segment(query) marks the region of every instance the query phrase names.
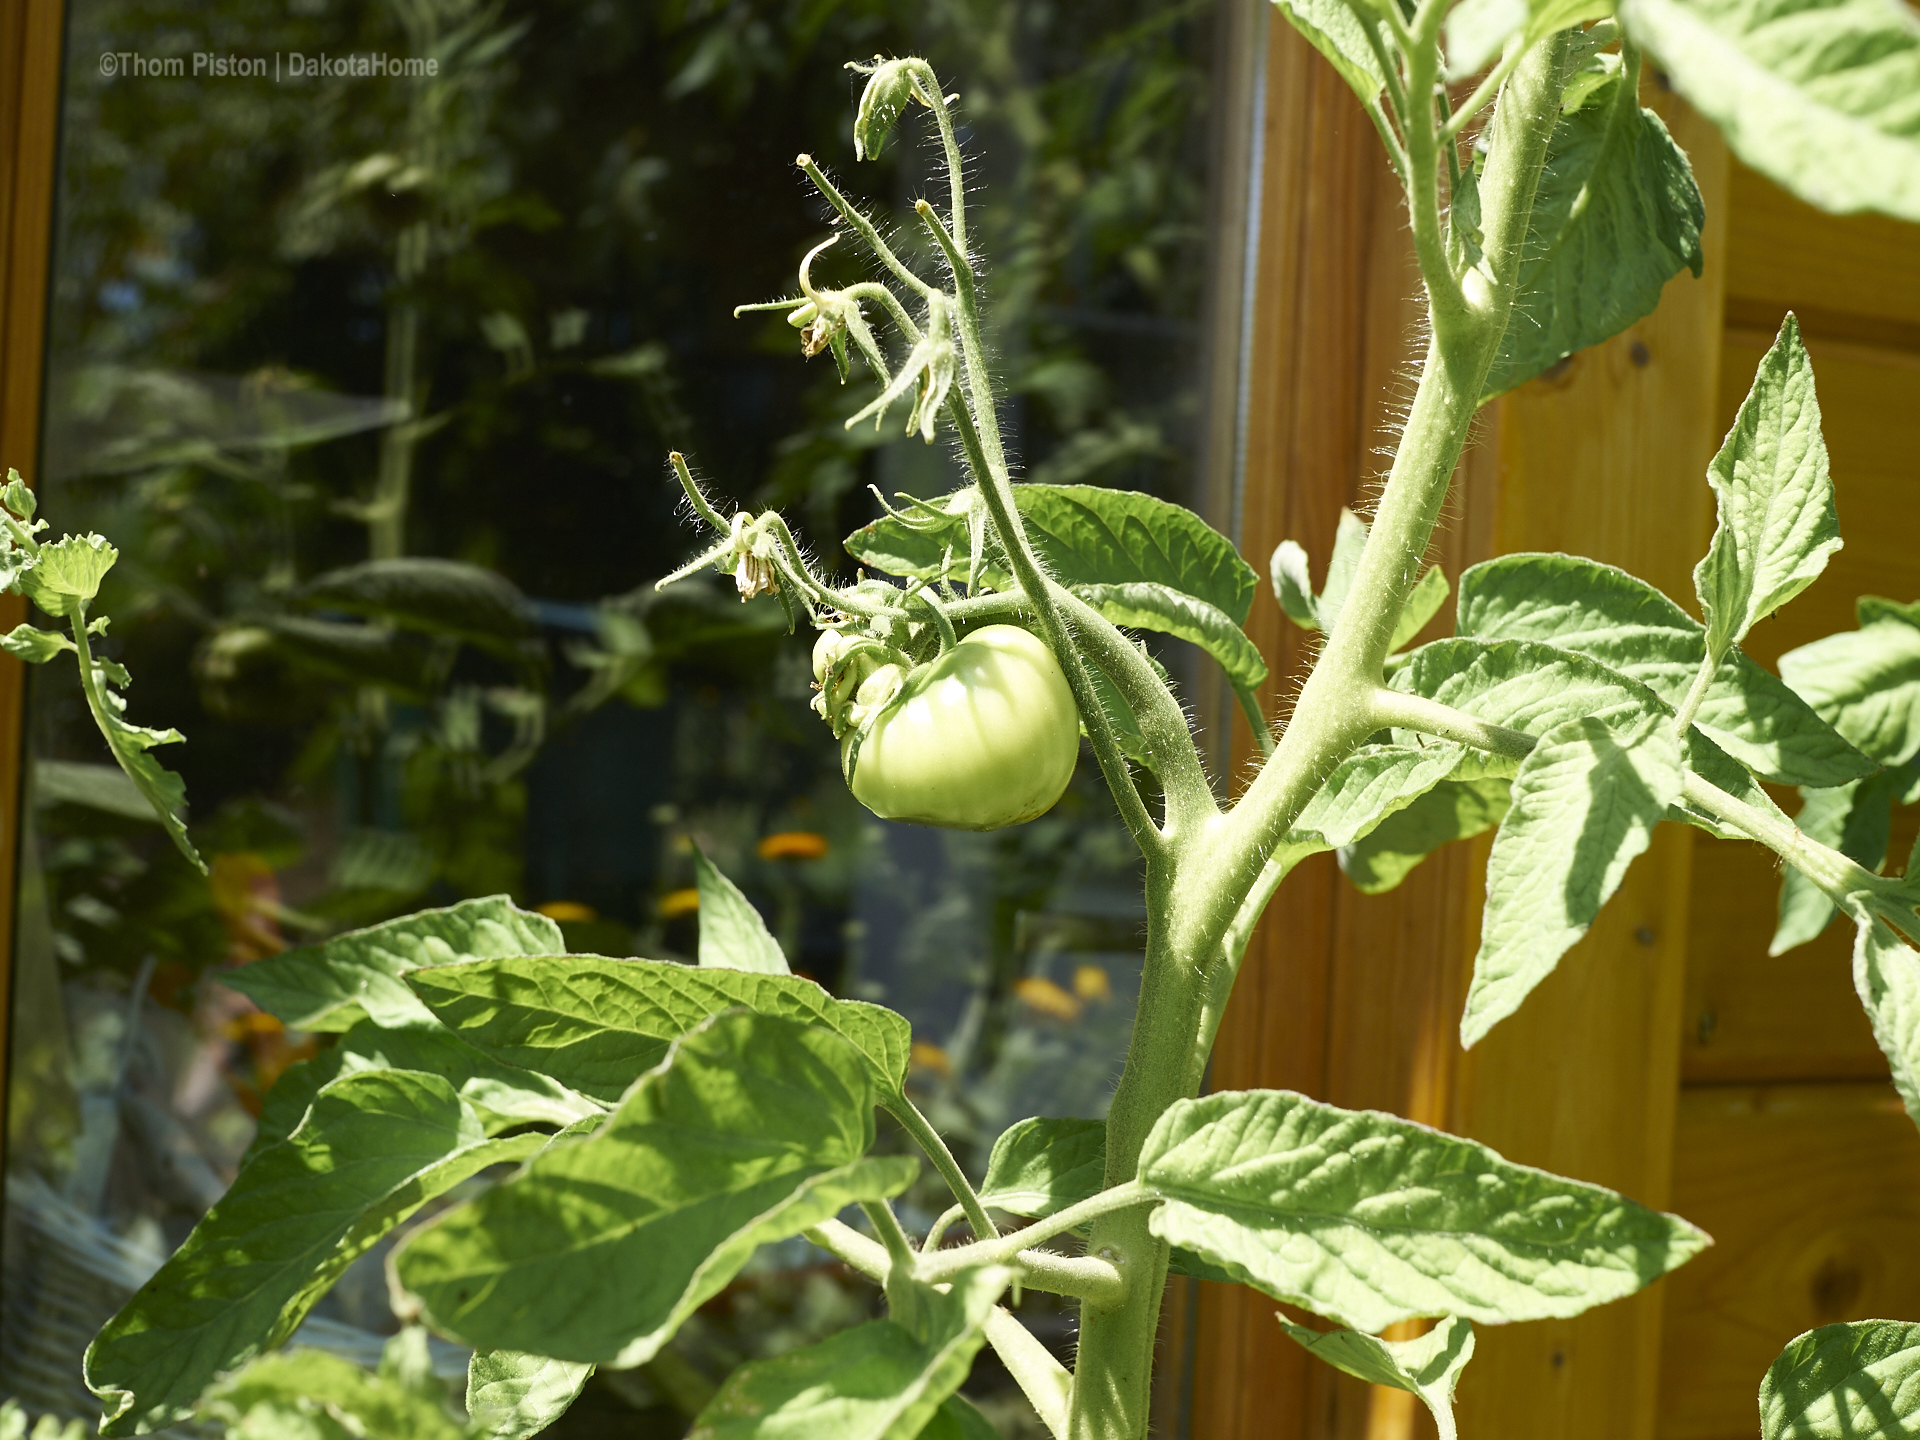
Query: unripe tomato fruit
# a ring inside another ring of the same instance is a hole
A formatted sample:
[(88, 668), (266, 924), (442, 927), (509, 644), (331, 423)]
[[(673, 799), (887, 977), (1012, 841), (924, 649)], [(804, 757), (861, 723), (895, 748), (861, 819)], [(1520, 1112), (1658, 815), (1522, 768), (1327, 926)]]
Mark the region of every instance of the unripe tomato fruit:
[(990, 830), (1034, 819), (1056, 804), (1071, 778), (1078, 751), (1079, 715), (1061, 668), (1044, 642), (1018, 626), (992, 625), (973, 631), (933, 663), (922, 687), (879, 717), (859, 748), (851, 782), (854, 797), (881, 818), (962, 829)]

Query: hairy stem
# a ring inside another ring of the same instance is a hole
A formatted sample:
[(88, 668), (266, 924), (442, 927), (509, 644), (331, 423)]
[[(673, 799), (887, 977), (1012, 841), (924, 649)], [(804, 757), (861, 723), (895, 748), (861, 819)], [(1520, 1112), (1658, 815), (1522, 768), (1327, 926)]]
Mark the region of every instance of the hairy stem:
[[(996, 1305), (984, 1328), (987, 1340), (1057, 1440), (1063, 1440), (1071, 1376), (1007, 1309)], [(804, 1237), (869, 1279), (884, 1283), (890, 1265), (885, 1247), (836, 1220), (828, 1220), (804, 1232)]]
[(904, 1096), (886, 1103), (885, 1108), (896, 1119), (927, 1155), (954, 1195), (978, 1238), (993, 1239), (999, 1233), (983, 1207), (974, 1189), (939, 1133), (911, 1101)]

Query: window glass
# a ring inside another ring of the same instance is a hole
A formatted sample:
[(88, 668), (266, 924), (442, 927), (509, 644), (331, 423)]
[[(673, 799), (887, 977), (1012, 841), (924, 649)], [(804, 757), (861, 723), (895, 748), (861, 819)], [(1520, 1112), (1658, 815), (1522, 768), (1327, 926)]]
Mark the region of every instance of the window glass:
[[(732, 309), (793, 294), (798, 260), (832, 231), (792, 161), (809, 150), (865, 208), (897, 216), (945, 181), (911, 114), (875, 164), (853, 158), (854, 58), (925, 53), (959, 95), (1009, 438), (1027, 478), (1193, 497), (1210, 126), (1211, 6), (1201, 0), (709, 0), (380, 3), (76, 0), (69, 12), (44, 439), (32, 480), (55, 530), (99, 530), (120, 552), (98, 606), (113, 622), (100, 647), (132, 673), (129, 717), (188, 737), (157, 753), (185, 778), (202, 878), (108, 767), (70, 663), (32, 673), (10, 1060), (0, 1389), (39, 1411), (92, 1415), (78, 1360), (88, 1340), (231, 1183), (274, 1086), (335, 1039), (289, 1031), (220, 981), (226, 969), (418, 908), (502, 892), (558, 921), (573, 951), (690, 959), (696, 950), (696, 846), (748, 893), (798, 969), (840, 995), (884, 1001), (913, 1020), (916, 1095), (976, 1175), (997, 1132), (1027, 1114), (1102, 1114), (1131, 1022), (1141, 946), (1137, 859), (1088, 758), (1061, 805), (1030, 825), (978, 835), (877, 822), (846, 794), (836, 745), (810, 707), (809, 634), (790, 635), (776, 599), (742, 603), (719, 575), (653, 590), (700, 545), (664, 456), (682, 449), (722, 508), (782, 506), (823, 567), (851, 572), (840, 538), (880, 513), (874, 493), (936, 496), (961, 482), (950, 446), (846, 421), (875, 391), (801, 349), (783, 313)], [(649, 1367), (599, 1376), (556, 1434), (676, 1435), (724, 1369), (865, 1314), (871, 1295), (801, 1241), (769, 1249)], [(377, 1247), (314, 1310), (297, 1338), (369, 1364), (394, 1331)], [(1033, 1424), (984, 1363), (973, 1385), (1010, 1436)], [(839, 246), (814, 263), (843, 281), (862, 263)], [(1027, 1306), (1065, 1353), (1069, 1320)], [(940, 1205), (932, 1187), (907, 1197), (922, 1226)], [(465, 1355), (435, 1341), (436, 1366), (457, 1377)]]

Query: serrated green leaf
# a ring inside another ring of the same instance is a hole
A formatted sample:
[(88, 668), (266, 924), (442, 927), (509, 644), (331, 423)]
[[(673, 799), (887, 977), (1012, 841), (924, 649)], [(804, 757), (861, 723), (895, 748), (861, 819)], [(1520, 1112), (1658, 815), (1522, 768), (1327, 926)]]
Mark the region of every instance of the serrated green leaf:
[(1313, 591), (1307, 553), (1293, 540), (1285, 540), (1274, 550), (1270, 563), (1270, 577), (1275, 596), (1285, 615), (1295, 624), (1309, 631), (1320, 630), (1316, 599)]
[(1707, 472), (1718, 503), (1718, 523), (1708, 552), (1694, 570), (1695, 586), (1706, 622), (1708, 650), (1717, 662), (1759, 622), (1810, 585), (1841, 545), (1811, 363), (1800, 338), (1797, 320), (1789, 313), (1774, 343), (1762, 360), (1733, 425)]
[[(1852, 858), (1870, 870), (1877, 871), (1885, 861), (1890, 835), (1892, 801), (1905, 773), (1898, 771), (1883, 771), (1867, 779), (1832, 788), (1802, 790), (1803, 806), (1793, 821), (1809, 837)], [(1769, 947), (1769, 955), (1778, 955), (1818, 937), (1837, 913), (1833, 901), (1800, 871), (1790, 866), (1784, 870), (1777, 929)]]
[(387, 1030), (365, 1019), (347, 1030), (336, 1045), (287, 1069), (267, 1093), (247, 1160), (282, 1140), (298, 1128), (320, 1088), (342, 1075), (378, 1070), (409, 1070), (438, 1075), (447, 1080), (475, 1111), (488, 1133), (531, 1122), (565, 1126), (603, 1112), (598, 1106), (546, 1076), (490, 1058), (439, 1027)]
[(899, 1095), (905, 1080), (912, 1032), (907, 1019), (878, 1005), (835, 999), (809, 978), (724, 970), (702, 970), (668, 962), (584, 956), (564, 956), (481, 961), (414, 972), (408, 979), (421, 1000), (464, 1041), (506, 1063), (537, 1070), (590, 1097), (613, 1101), (666, 1054), (667, 1044), (713, 1015), (732, 1007), (824, 1026), (849, 1039), (868, 1060), (872, 1082), (883, 1097)]
[[(689, 1440), (916, 1440), (964, 1378), (984, 1340), (982, 1327), (1012, 1275), (1004, 1269), (990, 1268), (960, 1274), (948, 1295), (930, 1291), (928, 1333), (920, 1338), (892, 1320), (874, 1321), (771, 1360), (752, 1362), (735, 1371), (693, 1425)], [(954, 1433), (967, 1435), (959, 1415), (953, 1415)]]
[(1401, 1389), (1417, 1396), (1433, 1415), (1440, 1440), (1456, 1440), (1452, 1403), (1460, 1373), (1474, 1353), (1475, 1339), (1470, 1322), (1458, 1316), (1444, 1319), (1424, 1336), (1395, 1343), (1349, 1329), (1324, 1334), (1292, 1324), (1283, 1315), (1278, 1317), (1284, 1332), (1320, 1360), (1367, 1383)]
[(1439, 640), (1410, 652), (1408, 662), (1393, 673), (1388, 682), (1393, 689), (1434, 699), (1485, 720), (1538, 736), (1567, 720), (1591, 715), (1625, 728), (1641, 718), (1667, 713), (1657, 694), (1589, 657), (1534, 641), (1460, 639)]
[(1383, 893), (1397, 886), (1416, 865), (1447, 843), (1473, 837), (1498, 824), (1510, 806), (1510, 782), (1500, 777), (1468, 780), (1446, 780), (1384, 819), (1370, 833), (1339, 849), (1340, 867), (1357, 889), (1366, 894)]
[(1465, 746), (1442, 742), (1425, 747), (1367, 746), (1344, 759), (1327, 778), (1297, 818), (1281, 845), (1304, 854), (1347, 846), (1371, 833), (1376, 826), (1453, 775), (1467, 758)]
[(279, 1346), (350, 1263), (426, 1202), (489, 1165), (523, 1158), (542, 1144), (540, 1135), (488, 1141), (477, 1117), (443, 1078), (418, 1073), (383, 1071), (344, 1076), (319, 1091), (303, 1124), (288, 1141), (258, 1155), (175, 1253), (95, 1338), (84, 1359), (87, 1384), (104, 1401), (103, 1435), (137, 1434), (186, 1418), (214, 1377)]
[(1586, 932), (1679, 794), (1682, 782), (1681, 748), (1662, 716), (1619, 731), (1591, 716), (1565, 721), (1545, 734), (1520, 766), (1489, 860), (1481, 943), (1461, 1025), (1462, 1044), (1469, 1048), (1517, 1006)]
[(1161, 584), (1137, 582), (1115, 585), (1076, 585), (1072, 592), (1114, 625), (1169, 634), (1203, 648), (1220, 666), (1233, 684), (1246, 688), (1257, 687), (1267, 679), (1268, 669), (1257, 647), (1228, 615), (1206, 602)]
[(1343, 1111), (1286, 1091), (1225, 1092), (1171, 1105), (1144, 1144), (1138, 1178), (1166, 1201), (1149, 1216), (1153, 1234), (1197, 1251), (1244, 1283), (1357, 1330), (1376, 1332), (1402, 1320), (1449, 1314), (1488, 1323), (1571, 1316), (1638, 1290), (1698, 1252), (1709, 1238), (1680, 1218), (1651, 1212), (1612, 1191), (1509, 1162), (1487, 1147), (1382, 1113)]
[(1886, 1320), (1868, 1320), (1823, 1326), (1794, 1338), (1770, 1366), (1759, 1388), (1761, 1440), (1906, 1440), (1920, 1423), (1920, 1324)]
[(1779, 663), (1782, 678), (1830, 724), (1863, 752), (1886, 765), (1900, 764), (1920, 753), (1920, 629), (1894, 618), (1880, 618), (1860, 629), (1831, 635), (1781, 655)]
[(452, 636), (511, 658), (521, 653), (522, 643), (538, 629), (531, 608), (517, 587), (493, 569), (435, 557), (400, 557), (367, 561), (322, 574), (300, 590), (300, 599), (317, 607), (362, 615), (426, 634)]
[(995, 1141), (980, 1192), (982, 1204), (1013, 1214), (1035, 1218), (1045, 1218), (1104, 1189), (1106, 1125), (1101, 1121), (1055, 1117), (1037, 1117), (1023, 1120), (1008, 1128)]
[(563, 1359), (627, 1367), (649, 1360), (695, 1310), (723, 1288), (761, 1244), (794, 1235), (854, 1202), (887, 1198), (909, 1185), (918, 1167), (909, 1157), (867, 1158), (875, 1134), (869, 1064), (846, 1039), (821, 1026), (734, 1010), (714, 1017), (675, 1042), (664, 1062), (637, 1081), (613, 1116), (588, 1138), (551, 1145), (511, 1179), (410, 1234), (394, 1253), (391, 1272), (435, 1330), (480, 1348), (534, 1350)]
[(319, 1411), (347, 1422), (347, 1432), (371, 1440), (469, 1440), (467, 1429), (439, 1401), (328, 1352), (304, 1347), (284, 1353), (263, 1356), (221, 1383), (209, 1396), (208, 1409), (215, 1418), (239, 1425), (256, 1407), (273, 1406)]
[[(1258, 579), (1230, 541), (1187, 509), (1142, 493), (1087, 486), (1015, 485), (1014, 494), (1031, 542), (1048, 573), (1065, 586), (1155, 583), (1206, 602), (1240, 626), (1247, 618)], [(843, 542), (849, 553), (870, 568), (898, 576), (936, 577), (950, 551), (950, 575), (957, 580), (968, 576), (972, 550), (965, 490), (948, 498), (949, 513), (943, 523), (922, 519), (931, 528), (917, 529), (890, 515), (855, 532)], [(1007, 589), (1012, 581), (996, 557), (989, 557), (984, 578), (997, 589)]]
[(1920, 629), (1920, 601), (1904, 604), (1883, 597), (1864, 595), (1857, 598), (1856, 605), (1857, 624), (1863, 627), (1885, 620), (1894, 620)]
[(1278, 10), (1301, 35), (1321, 53), (1364, 103), (1370, 103), (1378, 97), (1385, 83), (1373, 48), (1369, 45), (1364, 25), (1377, 27), (1385, 53), (1394, 54), (1394, 41), (1377, 21), (1362, 19), (1355, 9), (1339, 0), (1275, 0)]
[(696, 845), (695, 863), (699, 900), (699, 962), (702, 968), (723, 968), (782, 976), (791, 972), (787, 960), (756, 908)]
[(1839, 213), (1872, 210), (1920, 222), (1920, 105), (1920, 20), (1897, 0), (1621, 0), (1620, 18), (1630, 36), (1657, 56), (1673, 87), (1719, 127), (1740, 160), (1813, 205)]
[(1920, 958), (1887, 923), (1857, 904), (1848, 907), (1857, 929), (1853, 960), (1853, 975), (1856, 991), (1871, 1023), (1877, 1043), (1890, 1062), (1894, 1082), (1910, 1117), (1920, 1126)]
[(1586, 104), (1559, 119), (1552, 136), (1530, 220), (1511, 318), (1483, 389), (1482, 403), (1527, 381), (1574, 352), (1608, 339), (1655, 310), (1666, 283), (1684, 269), (1701, 274), (1704, 208), (1687, 159), (1656, 114), (1641, 107), (1625, 72)]
[(566, 947), (558, 925), (544, 916), (518, 909), (505, 895), (463, 901), (343, 934), (315, 946), (291, 950), (224, 973), (221, 981), (246, 995), (291, 1028), (315, 1032), (344, 1031), (366, 1017), (385, 1028), (432, 1027), (437, 1023), (400, 978), (418, 968), (480, 958), (562, 954)]
[(36, 664), (48, 662), (61, 654), (75, 651), (76, 647), (71, 639), (59, 633), (40, 629), (30, 624), (22, 623), (0, 639), (0, 649), (22, 661)]
[[(1683, 704), (1705, 657), (1704, 628), (1658, 590), (1621, 570), (1579, 557), (1551, 554), (1515, 554), (1472, 567), (1461, 576), (1458, 633), (1483, 639), (1531, 639), (1586, 655), (1652, 690), (1670, 708)], [(1736, 649), (1722, 661), (1693, 723), (1746, 766), (1777, 783), (1822, 787), (1871, 774), (1876, 762), (1853, 747), (1790, 687)]]
[(95, 598), (106, 573), (117, 560), (118, 550), (97, 534), (63, 536), (58, 540), (42, 544), (34, 558), (32, 567), (20, 575), (20, 589), (47, 614), (62, 618), (75, 614), (75, 605)]
[(469, 1363), (466, 1402), (469, 1417), (480, 1440), (527, 1440), (550, 1427), (569, 1408), (595, 1370), (595, 1366), (507, 1350), (476, 1350)]

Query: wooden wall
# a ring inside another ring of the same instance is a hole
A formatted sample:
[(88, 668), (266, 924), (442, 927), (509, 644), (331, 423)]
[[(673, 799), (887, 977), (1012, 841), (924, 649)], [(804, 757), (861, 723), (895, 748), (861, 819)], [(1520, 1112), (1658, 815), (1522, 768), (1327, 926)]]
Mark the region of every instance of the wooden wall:
[[(1215, 1058), (1213, 1086), (1294, 1088), (1338, 1104), (1378, 1107), (1486, 1140), (1513, 1158), (1598, 1182), (1697, 1220), (1720, 1239), (1716, 1249), (1641, 1297), (1565, 1322), (1484, 1329), (1459, 1395), (1462, 1435), (1711, 1440), (1753, 1434), (1758, 1378), (1786, 1338), (1839, 1315), (1920, 1315), (1919, 1219), (1920, 1141), (1893, 1098), (1848, 980), (1845, 935), (1769, 962), (1777, 874), (1766, 852), (1665, 826), (1589, 936), (1513, 1018), (1465, 1055), (1456, 1030), (1477, 936), (1487, 840), (1442, 851), (1387, 896), (1360, 897), (1322, 856), (1289, 879), (1254, 940)], [(1692, 605), (1691, 573), (1714, 524), (1704, 471), (1786, 306), (1800, 312), (1815, 358), (1847, 545), (1825, 579), (1751, 640), (1758, 659), (1848, 625), (1856, 592), (1920, 596), (1920, 551), (1909, 525), (1848, 521), (1849, 511), (1920, 519), (1920, 236), (1889, 221), (1834, 221), (1804, 208), (1731, 163), (1716, 133), (1650, 78), (1646, 95), (1690, 154), (1709, 211), (1705, 276), (1671, 281), (1655, 315), (1489, 407), (1456, 481), (1456, 499), (1431, 555), (1450, 573), (1497, 552), (1567, 549), (1624, 566)], [(1257, 565), (1283, 537), (1301, 541), (1321, 574), (1341, 505), (1363, 506), (1376, 491), (1420, 336), (1400, 200), (1369, 125), (1325, 63), (1278, 21), (1269, 36), (1261, 247), (1241, 541)], [(1186, 1435), (1207, 1439), (1395, 1440), (1432, 1429), (1410, 1396), (1366, 1387), (1308, 1362), (1277, 1329), (1272, 1303), (1248, 1289), (1200, 1285)], [(1262, 593), (1250, 629), (1275, 666), (1282, 710), (1312, 649)]]

